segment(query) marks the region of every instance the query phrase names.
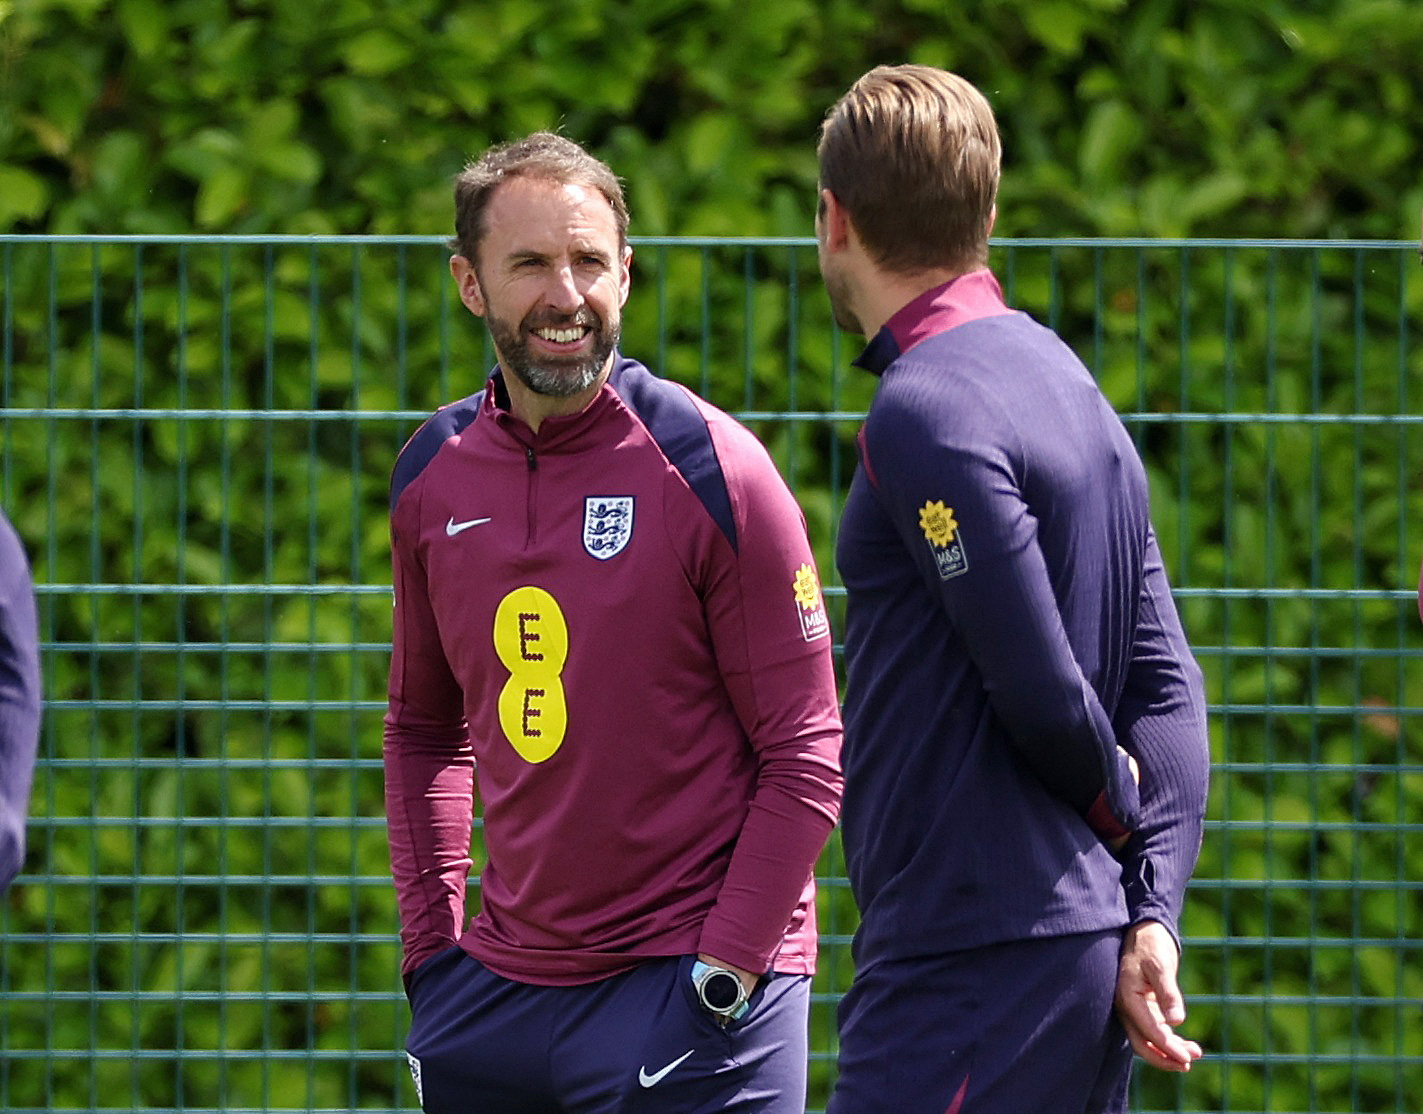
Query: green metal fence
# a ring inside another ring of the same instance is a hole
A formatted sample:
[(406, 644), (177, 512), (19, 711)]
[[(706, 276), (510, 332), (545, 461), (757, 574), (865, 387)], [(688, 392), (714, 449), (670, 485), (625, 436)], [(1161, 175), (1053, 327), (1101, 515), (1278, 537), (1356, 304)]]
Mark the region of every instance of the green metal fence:
[[(0, 1107), (14, 1112), (414, 1110), (401, 1045), (406, 1020), (382, 817), (380, 743), (389, 625), (385, 487), (396, 449), (426, 412), (479, 386), (491, 357), (481, 328), (455, 300), (438, 238), (0, 237), (1, 500), (32, 554), (41, 611), (47, 708), (25, 871), (0, 904)], [(1055, 326), (1083, 356), (1127, 421), (1149, 466), (1155, 519), (1189, 633), (1208, 677), (1214, 774), (1207, 838), (1185, 917), (1189, 1029), (1209, 1054), (1186, 1078), (1137, 1073), (1138, 1111), (1417, 1112), (1423, 1087), (1420, 857), (1408, 851), (1423, 825), (1423, 635), (1412, 599), (1422, 532), (1417, 491), (1423, 284), (1411, 242), (1000, 240), (993, 255), (1011, 302)], [(860, 342), (833, 330), (816, 274), (813, 241), (638, 240), (624, 348), (742, 417), (767, 442), (806, 510), (836, 623), (844, 607), (831, 557), (836, 518), (854, 463), (853, 438), (873, 384), (848, 366)], [(833, 1005), (849, 983), (854, 913), (834, 842), (822, 861), (823, 962), (814, 996), (811, 1109), (822, 1108), (834, 1065)]]

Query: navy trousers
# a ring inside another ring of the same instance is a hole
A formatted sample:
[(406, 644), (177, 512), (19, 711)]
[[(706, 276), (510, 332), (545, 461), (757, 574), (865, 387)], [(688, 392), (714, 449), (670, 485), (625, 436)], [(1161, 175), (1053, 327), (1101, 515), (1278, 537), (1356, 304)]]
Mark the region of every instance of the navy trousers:
[(1121, 933), (1109, 932), (1020, 941), (904, 961), (880, 963), (858, 974), (839, 1007), (839, 1077), (826, 1114), (1126, 1114), (1132, 1052), (1113, 1007)]
[(698, 1003), (690, 973), (694, 956), (652, 960), (625, 974), (583, 985), (551, 987), (515, 982), (497, 975), (456, 947), (432, 958), (414, 972), (409, 985), (412, 1017), (406, 1052), (425, 1114), (713, 1114), (801, 1114), (805, 1111), (809, 977), (774, 974), (763, 979), (751, 997), (751, 1009), (742, 1019), (723, 1026)]

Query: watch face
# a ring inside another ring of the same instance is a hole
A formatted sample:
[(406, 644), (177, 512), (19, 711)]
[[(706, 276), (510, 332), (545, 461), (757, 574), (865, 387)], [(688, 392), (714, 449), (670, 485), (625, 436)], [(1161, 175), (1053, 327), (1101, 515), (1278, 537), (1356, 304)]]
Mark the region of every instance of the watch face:
[(724, 971), (714, 971), (707, 976), (703, 984), (703, 997), (709, 1007), (718, 1010), (727, 1010), (732, 1008), (739, 1002), (741, 989), (740, 981), (733, 973)]

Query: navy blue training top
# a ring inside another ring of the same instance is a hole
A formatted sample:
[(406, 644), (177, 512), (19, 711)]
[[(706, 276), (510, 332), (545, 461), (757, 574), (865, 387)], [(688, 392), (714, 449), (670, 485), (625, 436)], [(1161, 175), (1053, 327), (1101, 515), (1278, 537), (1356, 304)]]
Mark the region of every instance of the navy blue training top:
[[(1183, 892), (1199, 851), (1209, 766), (1202, 679), (1182, 632), (1149, 518), (1145, 471), (1122, 424), (1083, 365), (1054, 333), (1004, 305), (997, 281), (984, 269), (927, 292), (893, 316), (856, 362), (882, 377), (860, 436), (861, 459), (845, 506), (836, 558), (847, 591), (843, 835), (849, 878), (863, 918), (854, 946), (857, 965), (1018, 939), (1099, 930), (1154, 918), (1176, 933)], [(1142, 771), (1139, 794), (1118, 745), (1137, 757)], [(1103, 840), (1131, 831), (1120, 863)]]

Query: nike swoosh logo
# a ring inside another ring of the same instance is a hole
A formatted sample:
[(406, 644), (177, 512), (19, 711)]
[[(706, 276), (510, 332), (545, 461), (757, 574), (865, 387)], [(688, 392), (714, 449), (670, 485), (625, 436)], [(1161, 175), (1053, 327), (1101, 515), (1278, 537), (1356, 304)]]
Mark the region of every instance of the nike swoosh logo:
[(693, 1054), (693, 1048), (652, 1075), (647, 1073), (645, 1066), (639, 1070), (639, 1083), (644, 1088), (650, 1088), (655, 1086), (660, 1082), (671, 1072)]
[(452, 515), (446, 525), (446, 533), (448, 537), (453, 537), (465, 530), (471, 527), (486, 523), (492, 520), (488, 517), (483, 517), (457, 523)]

